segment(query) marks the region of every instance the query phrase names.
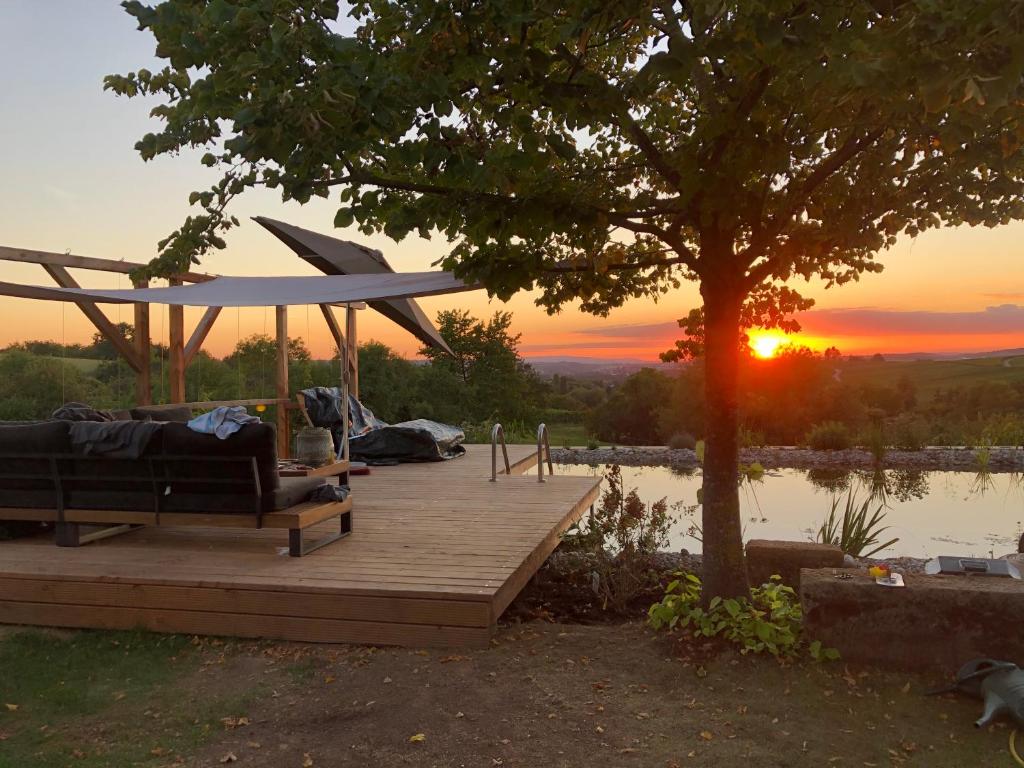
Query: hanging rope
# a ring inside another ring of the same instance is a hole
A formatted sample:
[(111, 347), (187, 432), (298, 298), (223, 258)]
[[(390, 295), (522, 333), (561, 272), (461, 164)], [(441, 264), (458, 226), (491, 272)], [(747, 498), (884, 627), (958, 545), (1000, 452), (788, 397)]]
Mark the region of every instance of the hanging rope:
[[(260, 358), (260, 368), (259, 393), (259, 397), (266, 397), (265, 380), (265, 358), (261, 353)], [(263, 307), (263, 335), (264, 339), (268, 339), (267, 326), (267, 307)]]
[[(115, 396), (118, 407), (122, 405), (122, 392), (121, 388), (122, 382), (122, 365), (121, 356), (115, 348), (115, 358), (114, 362), (115, 368)], [(122, 306), (120, 303), (116, 305), (116, 324), (117, 332), (121, 333), (122, 311)], [(124, 275), (119, 273), (118, 276), (118, 289), (122, 289)]]
[(163, 344), (164, 330), (164, 312), (158, 313), (160, 321), (160, 328), (158, 336), (160, 343), (158, 347), (159, 351), (159, 379), (160, 383), (159, 392), (159, 401), (162, 405), (165, 401), (164, 378), (165, 373), (164, 362), (164, 356), (165, 348)]
[(67, 402), (66, 395), (66, 380), (65, 376), (67, 361), (66, 324), (66, 317), (65, 313), (66, 307), (66, 302), (61, 302), (61, 401), (58, 405), (58, 408)]
[(241, 356), (239, 353), (239, 347), (241, 339), (240, 332), (240, 306), (236, 310), (236, 356), (237, 384), (238, 390), (237, 395), (237, 399), (241, 400), (243, 388), (242, 385), (242, 373)]

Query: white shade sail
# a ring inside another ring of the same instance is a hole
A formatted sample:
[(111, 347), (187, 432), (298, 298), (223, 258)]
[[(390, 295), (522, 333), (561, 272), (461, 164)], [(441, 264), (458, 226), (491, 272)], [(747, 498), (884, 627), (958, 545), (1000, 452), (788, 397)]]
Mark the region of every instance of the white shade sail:
[(476, 289), (481, 286), (466, 283), (447, 272), (427, 272), (276, 277), (220, 277), (201, 283), (161, 288), (106, 289), (63, 288), (0, 283), (0, 295), (6, 295), (66, 301), (90, 301), (104, 303), (150, 303), (180, 306), (221, 307), (291, 306), (313, 304), (341, 304), (379, 300), (408, 298), (462, 292)]

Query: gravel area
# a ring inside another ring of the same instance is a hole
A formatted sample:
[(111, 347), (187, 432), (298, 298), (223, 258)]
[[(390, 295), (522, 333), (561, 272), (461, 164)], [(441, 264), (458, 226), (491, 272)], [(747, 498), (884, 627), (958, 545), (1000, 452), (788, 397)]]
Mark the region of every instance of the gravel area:
[[(646, 447), (562, 448), (552, 450), (553, 461), (568, 464), (617, 464), (627, 466), (665, 466), (682, 469), (696, 469), (699, 465), (695, 452), (688, 449), (673, 449), (657, 446)], [(876, 465), (873, 455), (868, 451), (856, 449), (831, 451), (822, 451), (793, 447), (763, 447), (743, 449), (740, 456), (741, 462), (748, 464), (756, 462), (767, 468), (786, 468), (817, 469), (821, 468), (872, 469)], [(882, 463), (883, 468), (943, 471), (979, 471), (979, 461), (975, 449), (962, 447), (928, 447), (918, 451), (889, 451)], [(1024, 472), (1024, 449), (1005, 447), (992, 448), (987, 467), (991, 473)]]

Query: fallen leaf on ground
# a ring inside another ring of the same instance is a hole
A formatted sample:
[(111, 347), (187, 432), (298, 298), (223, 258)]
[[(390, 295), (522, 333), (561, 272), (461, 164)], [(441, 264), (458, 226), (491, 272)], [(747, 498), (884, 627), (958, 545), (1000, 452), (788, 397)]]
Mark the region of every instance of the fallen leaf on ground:
[(426, 738), (425, 733), (417, 733), (410, 737), (409, 740), (410, 742), (415, 743), (424, 742)]
[(16, 704), (8, 703), (5, 706), (7, 710), (13, 712), (18, 710), (20, 705)]
[(302, 768), (310, 768), (314, 765), (314, 761), (309, 753), (304, 753), (302, 765)]
[(705, 730), (700, 732), (700, 736), (702, 740), (710, 741), (714, 738), (712, 732)]
[(236, 762), (238, 758), (233, 752), (229, 752), (220, 758), (219, 762), (223, 764)]

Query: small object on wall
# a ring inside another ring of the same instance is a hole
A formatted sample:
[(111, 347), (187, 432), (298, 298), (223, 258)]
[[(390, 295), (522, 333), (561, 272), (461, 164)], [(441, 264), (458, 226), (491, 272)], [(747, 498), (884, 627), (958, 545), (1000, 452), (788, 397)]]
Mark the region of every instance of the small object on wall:
[(1004, 559), (975, 558), (951, 556), (939, 556), (925, 564), (925, 572), (929, 574), (994, 576), (999, 577), (1007, 577), (1020, 580), (1021, 576), (1020, 572), (1014, 564)]

